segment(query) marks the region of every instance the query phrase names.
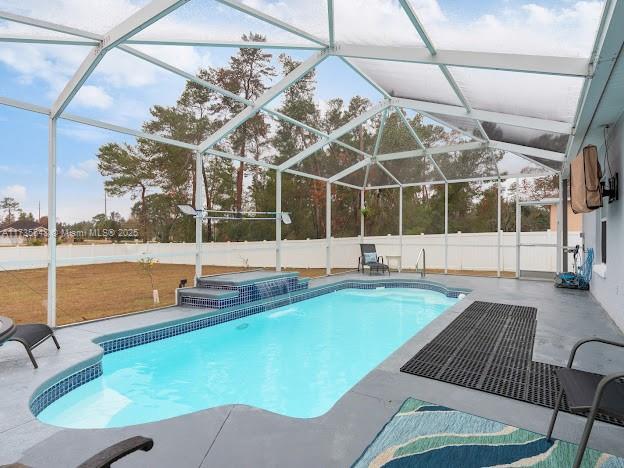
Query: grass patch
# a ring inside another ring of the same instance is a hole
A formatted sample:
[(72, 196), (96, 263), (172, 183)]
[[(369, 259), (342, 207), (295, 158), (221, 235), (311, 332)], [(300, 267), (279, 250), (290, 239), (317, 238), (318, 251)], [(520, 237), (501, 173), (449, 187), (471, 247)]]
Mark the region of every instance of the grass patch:
[[(66, 324), (155, 308), (152, 298), (151, 286), (149, 277), (137, 263), (129, 262), (60, 267), (57, 270), (57, 321), (59, 325)], [(28, 269), (30, 270), (0, 271), (0, 314), (13, 318), (17, 323), (46, 322), (47, 298), (47, 269)], [(159, 263), (153, 266), (154, 283), (160, 294), (160, 307), (175, 304), (174, 294), (181, 278), (186, 278), (192, 284), (194, 273), (194, 266)], [(203, 275), (240, 271), (242, 267), (204, 266)], [(325, 269), (300, 269), (300, 275), (306, 277), (322, 276)]]

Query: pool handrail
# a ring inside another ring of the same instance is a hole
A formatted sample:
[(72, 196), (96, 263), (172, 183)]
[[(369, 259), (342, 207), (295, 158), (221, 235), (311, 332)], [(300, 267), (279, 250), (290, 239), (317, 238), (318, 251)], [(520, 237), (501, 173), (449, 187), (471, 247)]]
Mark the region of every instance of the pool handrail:
[(421, 277), (425, 278), (426, 274), (426, 255), (425, 250), (426, 249), (422, 248), (419, 253), (417, 258), (415, 268), (417, 273), (418, 271), (418, 266), (420, 262), (421, 257), (422, 257), (423, 265), (421, 272)]

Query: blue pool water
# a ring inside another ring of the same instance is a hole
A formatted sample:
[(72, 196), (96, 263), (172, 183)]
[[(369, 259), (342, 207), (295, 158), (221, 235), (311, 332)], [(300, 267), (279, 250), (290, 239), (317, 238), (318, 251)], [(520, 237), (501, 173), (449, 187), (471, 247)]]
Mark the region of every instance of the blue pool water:
[(70, 392), (43, 410), (38, 416), (40, 420), (58, 426), (77, 428), (117, 427), (159, 420), (225, 404), (246, 404), (289, 416), (305, 418), (320, 416), (329, 410), (343, 394), (401, 345), (457, 300), (432, 291), (393, 288), (371, 290), (345, 289), (262, 313), (106, 355), (103, 359), (103, 375)]

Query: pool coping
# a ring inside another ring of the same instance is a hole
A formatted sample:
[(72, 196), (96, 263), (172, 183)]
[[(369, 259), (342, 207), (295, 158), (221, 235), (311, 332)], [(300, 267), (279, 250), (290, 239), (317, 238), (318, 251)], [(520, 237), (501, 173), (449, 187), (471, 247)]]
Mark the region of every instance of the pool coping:
[[(240, 286), (244, 286), (256, 283), (292, 277), (298, 277), (298, 272), (273, 272), (265, 270), (252, 270), (254, 271), (231, 273), (227, 273), (220, 275), (214, 275), (200, 276), (199, 280), (207, 281), (214, 285), (231, 286), (235, 287)], [(250, 276), (255, 273), (264, 273), (255, 278), (245, 279), (236, 281), (236, 280), (225, 278), (223, 277), (231, 277), (237, 274), (242, 274), (240, 273)]]
[[(124, 466), (146, 466), (161, 467), (182, 466), (207, 468), (217, 466), (344, 467), (352, 464), (407, 397), (413, 397), (543, 434), (552, 412), (541, 407), (402, 373), (398, 369), (440, 332), (474, 300), (486, 300), (538, 307), (538, 329), (533, 358), (538, 361), (565, 366), (572, 345), (589, 333), (622, 342), (624, 336), (592, 296), (574, 291), (554, 289), (551, 282), (525, 282), (509, 279), (430, 274), (425, 279), (453, 287), (472, 289), (469, 294), (437, 317), (347, 391), (326, 414), (312, 419), (294, 418), (243, 404), (228, 404), (154, 422), (109, 429), (69, 429), (47, 424), (33, 416), (28, 406), (28, 398), (43, 381), (102, 351), (91, 341), (94, 337), (170, 321), (175, 318), (194, 318), (207, 310), (170, 307), (58, 328), (62, 349), (44, 345), (37, 353), (40, 369), (32, 370), (22, 348), (11, 346), (0, 354), (0, 364), (7, 398), (0, 399), (0, 411), (5, 417), (0, 424), (0, 440), (4, 448), (0, 453), (0, 464), (18, 461), (27, 465), (60, 468), (75, 466), (104, 448), (124, 438), (138, 434), (155, 439), (155, 448), (148, 453), (137, 453), (120, 463)], [(621, 369), (621, 352), (589, 348), (579, 356), (579, 367), (606, 374)], [(601, 451), (623, 456), (622, 440), (624, 429), (597, 422), (589, 446)], [(563, 413), (555, 429), (555, 438), (574, 442), (580, 438), (585, 422), (584, 418)], [(354, 272), (315, 278), (310, 285), (318, 286), (345, 279), (365, 280), (368, 276)], [(407, 272), (392, 274), (392, 278), (420, 279), (420, 275)]]
[(103, 335), (95, 337), (91, 341), (101, 348), (96, 355), (81, 361), (45, 380), (31, 394), (28, 401), (28, 407), (35, 418), (48, 406), (71, 391), (103, 375), (102, 360), (104, 355), (198, 330), (263, 312), (344, 289), (371, 289), (380, 287), (393, 288), (405, 287), (417, 289), (432, 290), (456, 298), (462, 294), (467, 295), (472, 291), (468, 288), (448, 287), (441, 283), (420, 279), (373, 278), (346, 279), (278, 296), (216, 310), (193, 316)]

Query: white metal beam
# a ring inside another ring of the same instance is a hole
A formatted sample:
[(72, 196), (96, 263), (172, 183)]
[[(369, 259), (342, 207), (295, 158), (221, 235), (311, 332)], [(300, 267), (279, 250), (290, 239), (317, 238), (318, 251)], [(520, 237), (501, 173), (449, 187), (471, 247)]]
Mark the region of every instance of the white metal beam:
[(89, 46), (94, 46), (99, 43), (95, 40), (75, 38), (70, 37), (66, 38), (51, 36), (21, 35), (22, 34), (4, 34), (0, 36), (0, 42), (11, 43), (43, 44), (56, 45), (66, 45)]
[(497, 182), (497, 277), (501, 276), (502, 244), (501, 219), (501, 199), (502, 185), (500, 179)]
[[(440, 124), (448, 127), (454, 130), (477, 141), (486, 142), (486, 140), (481, 137), (475, 135), (467, 130), (463, 129), (452, 123), (445, 118), (438, 117), (426, 112), (420, 111), (418, 112), (431, 120)], [(470, 117), (476, 124), (478, 122), (474, 118)]]
[(333, 183), (335, 184), (333, 185), (340, 185), (349, 188), (357, 190), (362, 190), (362, 187), (347, 183), (341, 182), (342, 181), (337, 181)]
[(341, 60), (347, 65), (355, 72), (372, 86), (385, 98), (391, 98), (390, 94), (366, 73), (359, 67), (351, 61), (346, 58), (341, 56)]
[[(419, 137), (405, 116), (400, 108), (395, 108), (400, 117), (410, 133), (412, 137), (423, 151), (427, 152), (427, 148), (424, 145)], [(442, 171), (439, 166), (430, 154), (425, 155), (445, 182), (447, 179)]]
[(365, 167), (371, 163), (370, 159), (364, 159), (360, 161), (341, 171), (328, 179), (329, 182), (335, 182)]
[(515, 153), (520, 153), (545, 159), (560, 162), (564, 161), (565, 155), (561, 153), (530, 147), (514, 144), (491, 140), (489, 143), (490, 147)]
[(329, 275), (331, 274), (332, 262), (332, 257), (331, 253), (332, 248), (331, 229), (331, 222), (332, 218), (331, 213), (331, 195), (332, 197), (331, 188), (331, 182), (327, 181), (326, 184), (326, 274)]
[(560, 172), (556, 170), (529, 157), (521, 153), (512, 153), (519, 157), (533, 164), (537, 165), (543, 169), (549, 172), (554, 173), (558, 173)]
[(10, 21), (19, 23), (61, 33), (67, 34), (92, 40), (99, 42), (102, 38), (98, 35), (81, 29), (65, 26), (50, 22), (24, 16), (10, 13), (5, 11), (0, 11), (0, 18)]
[(69, 103), (102, 59), (108, 50), (115, 47), (125, 40), (161, 18), (190, 0), (152, 0), (151, 2), (130, 16), (121, 23), (113, 28), (106, 34), (98, 45), (92, 49), (51, 107), (51, 117), (55, 118), (64, 111)]
[[(451, 87), (468, 114), (471, 115), (473, 110), (467, 98), (452, 74), (446, 65), (440, 65), (440, 69)], [(475, 121), (480, 134), (485, 141), (489, 141), (489, 138), (482, 125), (480, 120), (476, 119)]]
[(398, 270), (400, 274), (402, 268), (403, 246), (403, 187), (401, 186), (399, 190), (399, 257), (399, 261)]
[(203, 225), (205, 200), (203, 186), (203, 155), (197, 151), (194, 152), (195, 162), (195, 198), (194, 203), (197, 214), (195, 221), (195, 279), (194, 283), (197, 287), (198, 280), (202, 275), (202, 263)]
[[(134, 37), (123, 42), (128, 45), (174, 46), (195, 47), (238, 48), (293, 50), (322, 50), (326, 46), (315, 44), (304, 44), (280, 42), (244, 41), (206, 40), (191, 38), (186, 39), (172, 38), (148, 38)], [(21, 17), (25, 21), (15, 21), (25, 24), (80, 37), (82, 39), (59, 36), (45, 36), (17, 33), (0, 35), (0, 42), (33, 43), (67, 45), (95, 46), (102, 40), (102, 36), (90, 32), (25, 17)], [(6, 14), (0, 11), (0, 19)], [(11, 18), (16, 16), (20, 15), (11, 15)]]
[[(290, 169), (281, 172), (291, 174), (293, 175), (320, 181), (327, 182), (329, 178), (319, 176), (298, 171)], [(358, 186), (340, 181), (334, 181), (333, 184), (343, 186), (354, 189), (360, 190), (363, 188)]]
[[(267, 108), (263, 108), (262, 111), (263, 112), (283, 120), (294, 125), (304, 129), (314, 134), (323, 138), (328, 138), (329, 134), (308, 125), (286, 115), (278, 111), (271, 109)], [(370, 157), (371, 155), (340, 140), (336, 140), (333, 142), (345, 148), (362, 156), (366, 157)]]
[(385, 128), (386, 121), (388, 116), (388, 110), (387, 108), (383, 111), (380, 124), (378, 131), (377, 138), (376, 138), (373, 150), (373, 159), (377, 156)]
[[(254, 104), (253, 102), (240, 96), (230, 92), (225, 89), (211, 83), (185, 71), (173, 66), (134, 48), (121, 44), (120, 49), (132, 55), (162, 68), (209, 89), (249, 106)], [(269, 114), (305, 129), (320, 136), (327, 138), (329, 135), (294, 119), (278, 111), (267, 108), (261, 108), (262, 112)], [(366, 153), (352, 146), (338, 140), (336, 143), (350, 150), (366, 157), (371, 156)]]
[(566, 162), (563, 173), (566, 177), (569, 169), (569, 163), (579, 152), (582, 147), (591, 127), (599, 105), (608, 83), (612, 75), (616, 60), (624, 45), (624, 2), (613, 0), (605, 2), (603, 13), (593, 48), (592, 55), (592, 63), (594, 72), (590, 79), (585, 80), (574, 121), (575, 131), (574, 137), (569, 140), (566, 152)]
[(436, 55), (436, 50), (432, 41), (428, 35), (424, 27), (420, 21), (416, 14), (413, 10), (410, 4), (407, 0), (399, 0), (399, 3), (417, 31), (422, 40), (430, 55)]
[(363, 188), (366, 188), (368, 183), (369, 174), (370, 170), (370, 164), (369, 164), (366, 166), (364, 179), (363, 184)]
[(247, 5), (237, 0), (217, 0), (218, 2), (231, 7), (242, 12), (252, 16), (265, 22), (315, 43), (325, 46), (327, 45), (326, 41), (318, 37), (292, 25), (262, 12)]
[(124, 45), (120, 45), (119, 48), (125, 52), (138, 58), (148, 62), (173, 73), (197, 84), (228, 97), (234, 100), (248, 105), (252, 105), (252, 101), (246, 99), (240, 96), (230, 92), (225, 89), (220, 87), (200, 78), (196, 75), (185, 71), (160, 60), (137, 49)]
[(57, 120), (49, 117), (48, 162), (48, 244), (47, 248), (48, 252), (47, 277), (47, 322), (50, 327), (56, 327), (57, 289), (57, 251), (56, 247), (57, 241), (57, 141)]
[(100, 46), (92, 48), (75, 73), (52, 105), (51, 114), (54, 119), (62, 113), (102, 59), (105, 53)]
[(333, 0), (327, 0), (328, 14), (328, 25), (329, 43), (329, 47), (333, 47), (335, 42), (335, 38), (334, 17), (334, 9)]
[(469, 114), (464, 107), (403, 98), (391, 98), (392, 105), (424, 112), (434, 113), (452, 116), (467, 117), (474, 120), (487, 121), (541, 130), (547, 132), (569, 134), (573, 131), (571, 124), (564, 122), (550, 120), (497, 112), (474, 109)]
[(346, 124), (333, 131), (328, 138), (319, 141), (289, 159), (280, 165), (280, 169), (284, 170), (294, 166), (304, 159), (333, 141), (352, 130), (356, 127), (380, 112), (386, 109), (389, 105), (387, 101), (384, 101), (364, 112)]
[(6, 97), (0, 96), (0, 104), (3, 105), (29, 111), (46, 115), (50, 114), (49, 108), (21, 101)]
[(318, 44), (312, 44), (277, 42), (247, 41), (237, 40), (238, 41), (213, 40), (207, 40), (190, 38), (186, 39), (174, 38), (151, 38), (134, 37), (124, 42), (129, 45), (153, 45), (176, 46), (205, 47), (232, 48), (246, 48), (292, 50), (322, 50), (326, 46)]
[(320, 176), (299, 171), (290, 169), (281, 172), (292, 174), (293, 175), (320, 181), (327, 182), (328, 178)]
[(365, 191), (363, 188), (360, 192), (360, 217), (359, 215), (360, 221), (360, 243), (364, 243), (365, 225), (365, 218), (362, 210), (365, 208)]
[[(403, 9), (425, 44), (430, 54), (434, 58), (438, 56), (437, 51), (420, 20), (412, 8), (410, 3), (406, 0), (399, 0)], [(458, 99), (469, 114), (472, 112), (472, 108), (464, 93), (446, 64), (438, 64), (440, 70)], [(488, 136), (483, 129), (480, 122), (477, 119), (478, 128), (484, 139), (488, 140)]]
[[(387, 184), (389, 185), (370, 186), (366, 186), (366, 190), (373, 190), (390, 189), (394, 189), (399, 188), (402, 186), (398, 184)], [(409, 184), (404, 184), (403, 187), (409, 186)], [(436, 182), (439, 183), (441, 182)]]
[(415, 141), (421, 149), (426, 150), (425, 146), (422, 142), (420, 138), (407, 119), (400, 108), (395, 108), (396, 113), (398, 113), (403, 123), (407, 128), (411, 136)]
[(402, 186), (402, 185), (401, 181), (394, 176), (387, 168), (380, 163), (381, 162), (376, 161), (376, 165), (393, 180), (400, 186)]
[(426, 150), (420, 149), (383, 154), (376, 157), (378, 161), (385, 161), (403, 159), (415, 157), (420, 157), (433, 154), (441, 154), (459, 151), (463, 151), (481, 149), (486, 147), (485, 143), (477, 142), (469, 142), (465, 143), (461, 143), (437, 147), (427, 148)]
[(586, 77), (590, 74), (589, 58), (581, 58), (482, 52), (457, 50), (437, 49), (434, 55), (427, 48), (345, 44), (340, 44), (335, 47), (332, 54), (344, 57), (393, 61), (402, 62), (496, 70), (564, 76)]
[(427, 155), (429, 160), (432, 164), (438, 173), (445, 182), (447, 182), (448, 181), (445, 175), (438, 165), (433, 157), (429, 154), (430, 155)]
[[(447, 184), (467, 182), (496, 182), (500, 179), (496, 176), (486, 176), (484, 177), (479, 177), (456, 179), (449, 179)], [(501, 180), (516, 178), (534, 178), (547, 177), (552, 175), (552, 173), (543, 172), (545, 173), (521, 174), (509, 174), (501, 175)], [(402, 183), (403, 187), (413, 187), (431, 185), (442, 185), (447, 182), (440, 180), (435, 181), (431, 181), (408, 183)], [(391, 185), (367, 187), (367, 190), (390, 188), (398, 188), (398, 185)]]
[(197, 150), (199, 146), (189, 143), (183, 142), (162, 136), (111, 124), (97, 120), (72, 114), (62, 114), (61, 119), (71, 121), (99, 128), (150, 140), (161, 143), (192, 150)]
[(139, 32), (178, 8), (190, 0), (152, 0), (151, 2), (130, 16), (122, 22), (113, 28), (104, 36), (103, 47), (109, 49), (116, 46), (128, 38)]
[(281, 271), (281, 263), (282, 229), (282, 173), (278, 169), (275, 174), (276, 179), (275, 182), (275, 197), (276, 195), (275, 208), (276, 213), (275, 226), (276, 252), (275, 269), (277, 272)]
[(444, 201), (445, 199), (444, 208), (444, 273), (447, 274), (448, 272), (448, 229), (449, 225), (448, 220), (448, 183), (444, 183)]
[(245, 163), (270, 169), (277, 170), (278, 168), (276, 165), (260, 160), (240, 156), (229, 153), (223, 151), (217, 150), (211, 148), (206, 151), (206, 153), (226, 159), (237, 161), (245, 162)]
[(277, 83), (262, 94), (253, 104), (242, 111), (216, 131), (200, 144), (200, 151), (204, 152), (224, 137), (234, 131), (241, 125), (258, 113), (262, 108), (286, 89), (305, 75), (312, 69), (325, 59), (327, 55), (325, 51), (321, 51), (316, 53), (298, 66)]

